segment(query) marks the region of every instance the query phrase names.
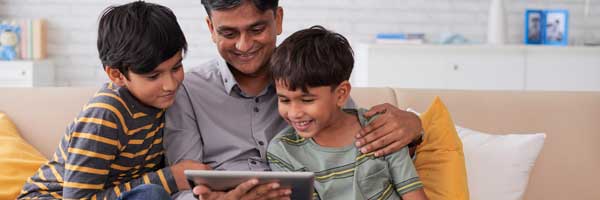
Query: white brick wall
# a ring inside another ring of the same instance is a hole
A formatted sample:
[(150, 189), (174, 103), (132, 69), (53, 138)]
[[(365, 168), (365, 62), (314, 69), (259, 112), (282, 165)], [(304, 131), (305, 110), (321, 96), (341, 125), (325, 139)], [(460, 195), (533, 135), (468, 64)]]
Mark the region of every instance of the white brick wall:
[[(449, 32), (460, 33), (475, 42), (485, 42), (489, 0), (281, 0), (280, 4), (284, 7), (284, 33), (279, 41), (296, 30), (319, 24), (343, 34), (354, 44), (371, 41), (376, 33), (405, 31), (410, 32), (425, 32), (430, 40), (437, 40), (441, 33)], [(130, 0), (0, 0), (0, 18), (45, 18), (49, 20), (48, 47), (49, 55), (57, 67), (56, 79), (59, 86), (98, 85), (106, 79), (97, 56), (95, 43), (98, 16), (104, 8), (110, 5), (130, 2)], [(587, 25), (583, 22), (584, 0), (505, 0), (505, 4), (508, 22), (508, 42), (514, 44), (522, 43), (524, 10), (528, 8), (545, 9), (568, 9), (570, 13), (570, 44), (582, 45), (584, 32), (590, 34), (595, 38), (600, 38), (600, 0), (591, 0), (590, 19)], [(185, 33), (190, 47), (189, 52), (184, 64), (189, 67), (217, 55), (214, 44), (210, 41), (210, 37), (204, 21), (206, 14), (199, 0), (149, 0), (169, 7), (174, 10)]]

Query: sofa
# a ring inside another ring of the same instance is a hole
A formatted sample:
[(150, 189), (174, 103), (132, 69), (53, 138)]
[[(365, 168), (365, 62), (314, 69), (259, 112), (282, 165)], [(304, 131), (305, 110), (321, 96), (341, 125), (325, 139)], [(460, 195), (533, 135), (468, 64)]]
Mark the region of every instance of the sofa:
[[(366, 107), (385, 102), (404, 108), (410, 108), (423, 112), (437, 95), (443, 100), (451, 114), (455, 124), (472, 129), (495, 134), (524, 133), (546, 133), (546, 139), (540, 154), (529, 176), (529, 180), (523, 199), (600, 199), (600, 191), (596, 187), (600, 178), (600, 105), (600, 92), (559, 92), (537, 91), (472, 91), (387, 88), (353, 88), (352, 97), (360, 107)], [(51, 157), (69, 122), (73, 120), (86, 102), (98, 88), (80, 87), (55, 87), (53, 88), (0, 88), (0, 112), (6, 113), (16, 125), (23, 138), (37, 149), (47, 158)]]

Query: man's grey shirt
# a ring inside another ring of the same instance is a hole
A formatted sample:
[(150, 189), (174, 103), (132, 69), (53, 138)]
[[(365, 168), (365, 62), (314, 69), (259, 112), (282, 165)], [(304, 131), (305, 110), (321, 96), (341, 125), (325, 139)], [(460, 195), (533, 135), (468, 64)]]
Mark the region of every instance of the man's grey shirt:
[(258, 96), (249, 96), (242, 92), (224, 60), (216, 59), (208, 62), (187, 72), (181, 87), (178, 91), (174, 105), (168, 109), (166, 116), (165, 139), (166, 156), (169, 164), (174, 164), (182, 160), (188, 159), (201, 161), (216, 170), (268, 170), (268, 163), (266, 163), (266, 152), (269, 141), (281, 130), (286, 126), (286, 122), (279, 117), (277, 106), (277, 96), (273, 85), (268, 86)]
[[(288, 125), (280, 116), (277, 109), (277, 97), (274, 85), (270, 85), (257, 96), (252, 96), (244, 94), (239, 87), (232, 73), (223, 59), (219, 58), (207, 62), (186, 72), (184, 80), (177, 93), (175, 103), (167, 110), (163, 144), (165, 148), (167, 160), (170, 166), (186, 159), (201, 161), (216, 170), (248, 170), (259, 171), (270, 170), (266, 158), (267, 146), (272, 138)], [(184, 199), (193, 198), (188, 190), (176, 195), (176, 199)], [(354, 107), (354, 103), (350, 100), (347, 106)]]

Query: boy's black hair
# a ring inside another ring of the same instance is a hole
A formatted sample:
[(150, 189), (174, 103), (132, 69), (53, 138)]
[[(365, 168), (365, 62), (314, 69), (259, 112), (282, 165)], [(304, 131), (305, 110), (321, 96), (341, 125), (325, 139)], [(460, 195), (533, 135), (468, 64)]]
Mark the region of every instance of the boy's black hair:
[(273, 79), (277, 81), (283, 81), (290, 90), (294, 91), (300, 87), (304, 92), (308, 92), (308, 87), (331, 86), (334, 90), (341, 82), (349, 80), (354, 64), (353, 51), (347, 39), (340, 34), (328, 30), (320, 26), (313, 26), (313, 27), (296, 32), (284, 40), (275, 51), (271, 58), (270, 63)]
[(264, 11), (271, 10), (275, 11), (277, 9), (278, 5), (278, 0), (201, 0), (202, 5), (203, 4), (206, 11), (209, 17), (211, 16), (211, 11), (214, 10), (224, 10), (234, 8), (240, 5), (245, 1), (249, 1), (259, 10), (264, 13)]
[(138, 74), (143, 74), (151, 72), (161, 63), (176, 55), (180, 51), (187, 52), (187, 42), (174, 14), (169, 8), (160, 5), (138, 1), (118, 6), (112, 6), (105, 9), (99, 21), (97, 46), (100, 59), (104, 67), (109, 66), (117, 69), (128, 78), (128, 71)]

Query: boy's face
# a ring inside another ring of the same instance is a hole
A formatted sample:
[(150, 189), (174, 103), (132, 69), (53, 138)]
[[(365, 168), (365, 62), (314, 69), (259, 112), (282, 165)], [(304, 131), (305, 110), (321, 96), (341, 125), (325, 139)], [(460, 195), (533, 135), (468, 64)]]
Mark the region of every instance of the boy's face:
[(342, 84), (349, 84), (346, 82), (339, 85), (333, 92), (330, 86), (312, 87), (308, 87), (308, 92), (304, 92), (299, 88), (294, 91), (289, 90), (286, 83), (281, 81), (276, 81), (276, 88), (278, 96), (278, 107), (280, 115), (296, 130), (299, 135), (305, 138), (311, 138), (322, 132), (327, 132), (329, 127), (335, 123), (347, 98), (346, 93), (350, 90), (344, 90), (346, 85), (342, 86)]
[(126, 79), (125, 76), (115, 69), (107, 69), (109, 76), (113, 82), (122, 87), (126, 87), (132, 94), (136, 98), (144, 104), (150, 106), (161, 109), (167, 108), (173, 104), (177, 90), (183, 80), (184, 76), (182, 62), (182, 53), (180, 52), (174, 56), (163, 62), (151, 72), (146, 74), (138, 74), (129, 72), (129, 79)]
[(280, 6), (275, 12), (273, 10), (259, 11), (250, 1), (245, 1), (239, 6), (231, 9), (223, 10), (212, 10), (211, 16), (206, 18), (207, 24), (211, 33), (212, 40), (216, 45), (221, 56), (230, 64), (235, 68), (234, 75), (238, 73), (247, 76), (262, 75), (267, 72), (267, 64), (275, 48), (277, 35), (281, 34), (283, 11)]

